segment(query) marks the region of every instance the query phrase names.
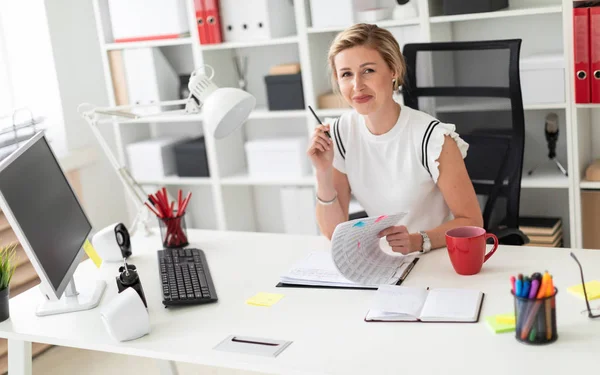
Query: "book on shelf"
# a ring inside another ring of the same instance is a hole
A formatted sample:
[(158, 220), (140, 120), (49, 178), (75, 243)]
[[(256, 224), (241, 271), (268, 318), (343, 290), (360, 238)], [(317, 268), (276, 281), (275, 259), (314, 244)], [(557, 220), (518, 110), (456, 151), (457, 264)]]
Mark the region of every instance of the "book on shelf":
[(529, 246), (548, 247), (563, 247), (563, 230), (561, 218), (555, 217), (526, 216), (528, 217), (519, 217), (519, 228), (530, 240)]
[(561, 228), (562, 222), (561, 218), (553, 217), (540, 217), (526, 216), (519, 218), (519, 229), (528, 235), (553, 235)]

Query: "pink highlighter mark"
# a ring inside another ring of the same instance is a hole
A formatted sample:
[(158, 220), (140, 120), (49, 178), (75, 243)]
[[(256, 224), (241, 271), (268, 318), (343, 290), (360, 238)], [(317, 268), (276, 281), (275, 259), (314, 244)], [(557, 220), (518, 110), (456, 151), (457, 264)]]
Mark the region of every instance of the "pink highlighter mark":
[(387, 216), (388, 215), (383, 215), (379, 217), (375, 220), (375, 224), (376, 223), (386, 218)]
[(360, 248), (360, 241), (358, 241), (358, 248)]

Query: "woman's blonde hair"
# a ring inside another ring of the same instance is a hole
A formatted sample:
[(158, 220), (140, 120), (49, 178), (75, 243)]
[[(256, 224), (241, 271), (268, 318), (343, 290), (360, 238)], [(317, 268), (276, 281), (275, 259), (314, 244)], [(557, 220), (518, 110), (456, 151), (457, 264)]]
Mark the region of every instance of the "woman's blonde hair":
[(332, 86), (335, 91), (339, 91), (335, 64), (334, 60), (337, 54), (344, 50), (358, 46), (364, 46), (369, 47), (378, 51), (390, 69), (398, 75), (393, 85), (393, 91), (397, 91), (403, 83), (404, 74), (406, 70), (406, 64), (398, 43), (394, 36), (387, 29), (381, 28), (376, 25), (361, 23), (352, 26), (338, 34), (330, 47), (328, 54), (328, 60), (331, 73)]

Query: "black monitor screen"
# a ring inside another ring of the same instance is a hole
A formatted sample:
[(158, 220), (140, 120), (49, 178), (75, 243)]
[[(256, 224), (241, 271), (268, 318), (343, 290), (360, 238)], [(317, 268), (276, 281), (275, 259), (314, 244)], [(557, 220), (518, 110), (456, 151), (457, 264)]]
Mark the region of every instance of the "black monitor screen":
[(35, 254), (53, 286), (57, 290), (91, 230), (91, 225), (44, 137), (40, 137), (33, 145), (19, 156), (0, 173), (0, 190)]

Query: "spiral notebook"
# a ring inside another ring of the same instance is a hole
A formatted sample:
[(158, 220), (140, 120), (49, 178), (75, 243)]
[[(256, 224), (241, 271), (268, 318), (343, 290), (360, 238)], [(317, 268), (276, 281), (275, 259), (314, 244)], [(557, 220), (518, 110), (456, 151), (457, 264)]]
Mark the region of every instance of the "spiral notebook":
[(412, 322), (478, 322), (484, 296), (484, 293), (476, 290), (469, 289), (435, 288), (431, 289), (427, 288), (406, 287), (390, 285), (381, 285), (374, 296), (369, 309), (365, 317), (365, 321)]

